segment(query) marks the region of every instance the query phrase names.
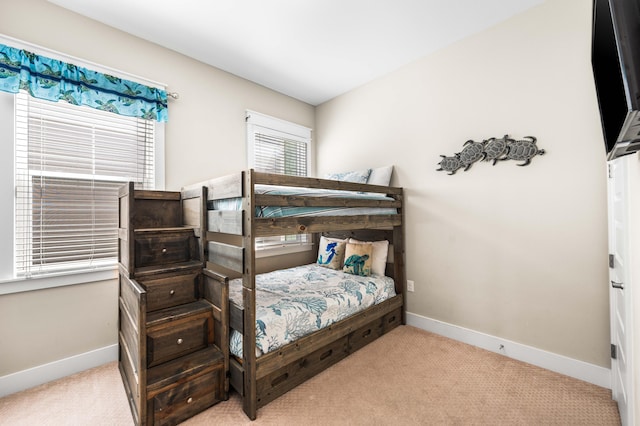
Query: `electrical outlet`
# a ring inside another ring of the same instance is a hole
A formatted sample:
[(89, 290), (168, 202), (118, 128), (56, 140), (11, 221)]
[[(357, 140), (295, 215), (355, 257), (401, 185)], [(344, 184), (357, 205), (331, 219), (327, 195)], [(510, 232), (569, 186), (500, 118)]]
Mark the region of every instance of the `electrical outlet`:
[(410, 292), (414, 292), (414, 281), (412, 280), (407, 280), (407, 291)]

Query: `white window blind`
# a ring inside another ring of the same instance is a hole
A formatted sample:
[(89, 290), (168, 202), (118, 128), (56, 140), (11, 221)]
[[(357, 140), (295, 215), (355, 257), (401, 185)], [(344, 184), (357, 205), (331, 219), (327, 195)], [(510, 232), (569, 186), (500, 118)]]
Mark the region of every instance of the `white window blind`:
[(128, 181), (134, 181), (139, 189), (154, 188), (154, 122), (60, 102), (54, 103), (33, 98), (21, 91), (16, 97), (15, 125), (16, 235), (15, 259), (17, 276), (26, 277), (75, 270), (89, 270), (115, 264), (117, 260), (118, 240), (118, 188)]
[[(271, 173), (298, 176), (309, 176), (311, 160), (311, 129), (283, 120), (252, 111), (247, 111), (247, 144), (249, 156), (248, 160), (249, 166), (257, 171)], [(269, 237), (256, 239), (256, 248), (261, 249), (306, 244), (309, 240), (306, 235), (285, 235), (276, 237)]]
[(300, 176), (308, 176), (311, 162), (311, 129), (286, 121), (248, 110), (247, 115), (248, 160), (249, 166), (258, 171), (272, 173)]
[(266, 129), (256, 129), (254, 136), (254, 151), (255, 169), (258, 171), (281, 174), (299, 176), (307, 176), (307, 166), (308, 144), (305, 142), (291, 139), (284, 135), (276, 135)]

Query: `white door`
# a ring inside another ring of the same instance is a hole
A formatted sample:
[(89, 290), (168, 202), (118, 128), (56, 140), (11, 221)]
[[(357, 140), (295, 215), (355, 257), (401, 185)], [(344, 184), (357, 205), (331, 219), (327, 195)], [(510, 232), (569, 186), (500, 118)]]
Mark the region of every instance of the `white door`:
[(632, 399), (631, 354), (632, 345), (630, 341), (631, 309), (629, 261), (628, 182), (628, 177), (626, 161), (628, 157), (622, 157), (609, 162), (609, 243), (610, 263), (609, 276), (611, 337), (612, 343), (615, 347), (615, 359), (612, 349), (612, 391), (613, 399), (617, 401), (623, 426), (633, 425)]

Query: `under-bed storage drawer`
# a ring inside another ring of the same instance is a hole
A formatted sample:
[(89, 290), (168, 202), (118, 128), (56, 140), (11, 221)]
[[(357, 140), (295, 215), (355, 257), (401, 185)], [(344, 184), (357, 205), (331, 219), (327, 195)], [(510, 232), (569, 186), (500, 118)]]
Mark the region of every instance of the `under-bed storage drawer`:
[(383, 318), (379, 318), (352, 332), (349, 336), (349, 348), (351, 352), (353, 352), (363, 347), (383, 334), (382, 319)]
[(402, 320), (402, 308), (400, 307), (387, 313), (381, 317), (375, 319), (349, 334), (349, 346), (350, 352), (354, 352), (396, 327), (400, 325)]
[(164, 392), (158, 394), (149, 400), (149, 404), (148, 409), (154, 420), (154, 425), (174, 425), (213, 405), (221, 400), (222, 396), (220, 391), (223, 378), (223, 364), (221, 363), (217, 369), (213, 371), (191, 379)]
[(344, 358), (349, 354), (348, 345), (348, 337), (344, 336), (313, 352), (306, 356), (294, 360), (287, 365), (280, 368), (258, 379), (256, 386), (258, 407), (263, 406), (277, 397)]
[(160, 278), (148, 279), (141, 279), (137, 281), (146, 289), (147, 295), (147, 311), (153, 311), (182, 304), (196, 301), (199, 296), (199, 288), (200, 274), (198, 269), (196, 272), (179, 275), (165, 276)]
[(175, 229), (158, 231), (152, 230), (137, 230), (134, 232), (135, 246), (135, 267), (139, 268), (162, 265), (173, 263), (187, 262), (193, 259), (197, 259), (197, 244), (195, 238), (193, 229), (189, 228)]
[(393, 329), (398, 326), (402, 324), (402, 309), (403, 308), (399, 307), (394, 310), (388, 313), (384, 316), (382, 320), (383, 334)]

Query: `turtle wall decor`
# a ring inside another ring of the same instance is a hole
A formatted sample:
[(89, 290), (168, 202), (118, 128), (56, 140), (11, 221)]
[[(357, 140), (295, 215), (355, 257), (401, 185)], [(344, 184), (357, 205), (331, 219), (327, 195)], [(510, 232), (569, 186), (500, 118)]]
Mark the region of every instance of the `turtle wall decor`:
[(492, 162), (493, 167), (500, 161), (510, 160), (523, 161), (516, 166), (526, 166), (530, 164), (533, 157), (545, 154), (545, 150), (537, 147), (537, 138), (533, 136), (526, 136), (518, 140), (512, 138), (506, 134), (500, 138), (493, 137), (476, 143), (474, 140), (468, 140), (464, 143), (461, 151), (450, 156), (441, 155), (441, 160), (438, 164), (440, 167), (436, 171), (446, 171), (450, 175), (455, 174), (457, 170), (462, 169), (467, 172), (474, 163), (482, 160)]

